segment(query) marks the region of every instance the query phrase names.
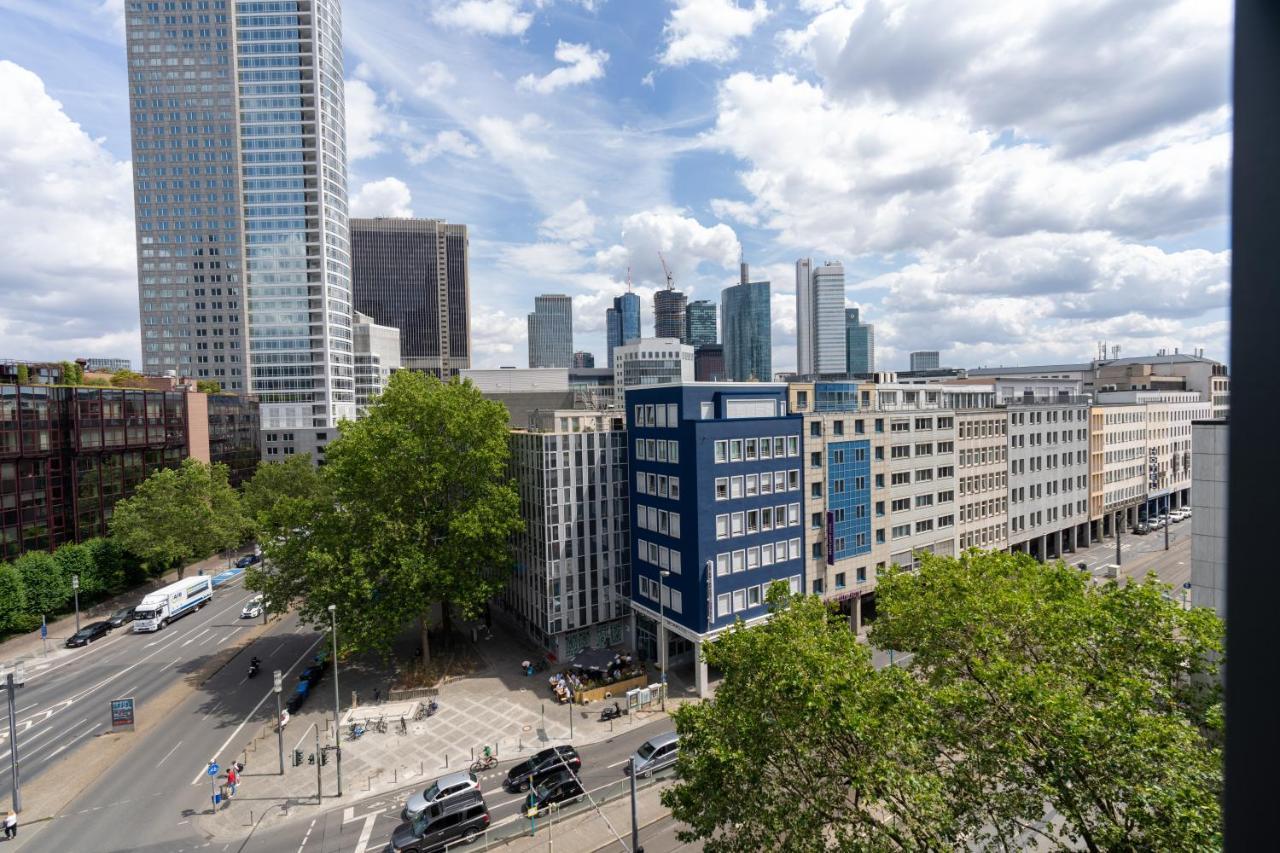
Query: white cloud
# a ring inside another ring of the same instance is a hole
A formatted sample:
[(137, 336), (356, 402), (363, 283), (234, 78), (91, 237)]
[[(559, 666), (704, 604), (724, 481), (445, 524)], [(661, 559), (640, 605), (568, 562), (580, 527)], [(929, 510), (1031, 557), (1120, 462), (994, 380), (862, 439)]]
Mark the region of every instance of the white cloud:
[(654, 71), (650, 69), (641, 79), (641, 85), (645, 86), (651, 89), (655, 87), (655, 80)]
[(378, 138), (394, 128), (394, 122), (378, 102), (377, 94), (368, 83), (360, 79), (350, 79), (345, 82), (345, 107), (347, 130), (347, 152), (350, 162), (372, 156), (383, 150), (383, 144)]
[(0, 256), (6, 259), (0, 271), (0, 337), (5, 355), (35, 358), (69, 358), (89, 354), (126, 356), (139, 363), (136, 262), (132, 202), (132, 179), (129, 163), (116, 160), (98, 139), (91, 138), (48, 93), (40, 76), (12, 62), (0, 59), (0, 102), (5, 103), (5, 119), (0, 125)]
[(541, 94), (548, 94), (565, 87), (580, 84), (604, 77), (604, 68), (610, 56), (605, 50), (592, 50), (590, 44), (578, 44), (562, 41), (558, 41), (554, 54), (556, 61), (565, 64), (541, 77), (531, 74), (521, 77), (517, 84), (519, 88), (534, 91)]
[(413, 165), (419, 165), (437, 156), (448, 154), (467, 159), (473, 159), (479, 155), (479, 148), (461, 132), (453, 130), (439, 131), (435, 137), (417, 145), (405, 145), (403, 151), (405, 156)]
[(751, 35), (755, 28), (769, 16), (770, 12), (763, 0), (755, 0), (750, 7), (740, 7), (735, 0), (673, 0), (673, 8), (664, 28), (666, 46), (658, 61), (666, 65), (677, 66), (696, 61), (719, 63), (730, 61), (738, 55), (737, 41)]
[(666, 286), (659, 256), (660, 251), (674, 275), (676, 287), (687, 290), (688, 280), (693, 277), (704, 262), (725, 269), (735, 268), (742, 249), (733, 228), (720, 222), (708, 228), (679, 209), (662, 207), (636, 213), (624, 218), (620, 231), (621, 242), (596, 253), (596, 264), (600, 269), (619, 270), (630, 266), (634, 280)]
[(515, 316), (496, 306), (475, 302), (471, 325), (473, 364), (478, 368), (494, 368), (502, 366), (527, 367), (527, 322), (523, 315)]
[(414, 90), (420, 97), (429, 97), (439, 93), (457, 82), (455, 77), (444, 63), (439, 61), (432, 61), (418, 66), (419, 82)]
[(434, 20), (443, 25), (481, 34), (498, 36), (521, 35), (528, 29), (533, 19), (533, 14), (522, 10), (522, 4), (516, 0), (455, 0), (449, 2), (441, 1), (433, 14)]
[(387, 177), (382, 179), (365, 183), (351, 196), (349, 205), (351, 215), (357, 217), (412, 217), (411, 193), (407, 185), (396, 177)]
[(584, 244), (592, 239), (600, 220), (591, 213), (584, 199), (579, 198), (542, 221), (539, 231), (543, 236), (577, 245)]
[(517, 122), (496, 116), (483, 116), (476, 120), (475, 132), (491, 155), (500, 162), (527, 160), (550, 160), (555, 156), (545, 144), (531, 141), (530, 134), (545, 128), (546, 123), (535, 114), (526, 114)]

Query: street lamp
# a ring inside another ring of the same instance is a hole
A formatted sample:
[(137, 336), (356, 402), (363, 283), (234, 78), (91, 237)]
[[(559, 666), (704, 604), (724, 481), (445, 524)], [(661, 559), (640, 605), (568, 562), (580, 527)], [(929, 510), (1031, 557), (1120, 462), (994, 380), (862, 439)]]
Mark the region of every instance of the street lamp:
[(660, 636), (661, 698), (661, 711), (666, 712), (667, 676), (667, 660), (669, 641), (666, 635), (665, 614), (665, 606), (666, 580), (670, 574), (670, 570), (662, 569), (659, 573), (661, 578), (660, 583), (659, 597), (660, 611)]
[(16, 661), (5, 675), (9, 720), (9, 732), (11, 767), (12, 795), (12, 810), (16, 813), (21, 813), (21, 804), (19, 780), (19, 765), (16, 720), (16, 709), (15, 688), (23, 686), (24, 682), (24, 665), (22, 661)]
[(337, 784), (337, 796), (342, 796), (341, 775), (340, 719), (340, 699), (338, 673), (338, 646), (336, 620), (336, 605), (330, 604), (327, 608), (331, 617), (331, 622), (333, 649), (333, 672), (335, 707), (335, 753)]
[(75, 600), (75, 609), (76, 627), (77, 633), (80, 629), (80, 618), (78, 604), (78, 592), (80, 584), (78, 575), (73, 575), (71, 583)]
[(273, 672), (273, 690), (276, 695), (278, 743), (280, 776), (284, 774), (283, 727), (284, 729), (283, 715), (281, 704), (281, 696), (283, 688), (282, 676), (282, 672), (278, 669)]

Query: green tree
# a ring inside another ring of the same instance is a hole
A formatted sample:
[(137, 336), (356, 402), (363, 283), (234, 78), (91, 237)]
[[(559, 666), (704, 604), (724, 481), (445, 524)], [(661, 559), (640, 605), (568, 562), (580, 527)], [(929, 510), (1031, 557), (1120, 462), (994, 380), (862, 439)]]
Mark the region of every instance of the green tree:
[(179, 468), (159, 470), (141, 484), (133, 496), (116, 504), (109, 525), (110, 532), (121, 547), (143, 559), (154, 574), (177, 567), (181, 577), (187, 563), (241, 543), (251, 534), (252, 525), (243, 513), (237, 492), (229, 485), (227, 466), (220, 464), (209, 465), (188, 457)]
[(128, 369), (119, 369), (112, 373), (110, 381), (111, 385), (115, 387), (140, 387), (144, 381), (143, 375)]
[(52, 556), (58, 565), (61, 576), (69, 585), (73, 576), (79, 577), (81, 603), (92, 601), (101, 595), (106, 590), (96, 571), (92, 550), (86, 544), (68, 543), (58, 548)]
[(41, 551), (31, 551), (17, 558), (13, 564), (20, 574), (26, 595), (27, 612), (37, 618), (43, 614), (52, 615), (62, 610), (71, 598), (70, 580), (62, 575), (61, 567), (51, 554)]
[[(112, 539), (105, 537), (98, 537), (82, 543), (90, 552), (94, 565), (94, 573), (105, 591), (109, 593), (115, 593), (140, 583), (146, 579), (145, 572), (141, 571), (137, 561), (130, 559), (119, 545)], [(131, 565), (137, 567), (133, 572), (129, 571)]]
[(1060, 563), (1044, 566), (1027, 556), (973, 551), (955, 559), (924, 555), (918, 572), (893, 570), (880, 577), (871, 644), (914, 654), (906, 665), (871, 674), (863, 653), (808, 599), (793, 600), (762, 625), (737, 629), (705, 647), (707, 660), (725, 672), (714, 701), (678, 710), (681, 780), (663, 798), (689, 827), (684, 840), (701, 838), (707, 851), (1021, 849), (1037, 842), (1040, 850), (1218, 850), (1221, 845), (1221, 695), (1215, 676), (1222, 648), (1222, 622), (1209, 610), (1183, 611), (1157, 580), (1099, 585)]
[(26, 595), (21, 573), (15, 566), (9, 563), (0, 562), (0, 634), (26, 630), (29, 623)]
[(328, 624), (327, 605), (339, 607), (346, 647), (387, 651), (406, 623), (418, 619), (424, 661), (429, 659), (428, 627), (430, 610), (439, 602), (448, 628), (451, 608), (472, 615), (497, 591), (512, 563), (508, 537), (521, 528), (518, 497), (507, 475), (508, 439), (506, 412), (501, 405), (487, 400), (469, 383), (443, 382), (411, 370), (395, 373), (364, 419), (340, 424), (340, 437), (328, 446), (320, 476), (329, 495), (305, 521), (294, 519), (299, 532), (264, 542), (265, 565), (246, 582), (279, 606), (296, 601), (304, 618), (316, 624)]
[(20, 363), (17, 367), (17, 384), (22, 385), (29, 384), (30, 374), (29, 366)]
[(218, 394), (222, 392), (222, 388), (220, 382), (216, 380), (206, 379), (201, 379), (196, 382), (198, 392), (209, 394)]
[(84, 370), (83, 366), (77, 362), (67, 361), (63, 361), (59, 363), (62, 370), (62, 385), (79, 385), (83, 383), (84, 379)]
[(322, 509), (324, 501), (330, 500), (325, 483), (308, 454), (294, 454), (279, 462), (260, 463), (251, 478), (242, 485), (242, 505), (247, 516), (255, 523), (261, 538), (276, 536), (308, 523), (309, 518)]

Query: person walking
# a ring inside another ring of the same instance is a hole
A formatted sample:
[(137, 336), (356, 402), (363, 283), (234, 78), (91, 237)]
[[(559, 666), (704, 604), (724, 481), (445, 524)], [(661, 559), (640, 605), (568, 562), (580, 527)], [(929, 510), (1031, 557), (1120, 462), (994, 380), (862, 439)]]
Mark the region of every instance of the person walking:
[(16, 838), (17, 832), (17, 816), (15, 812), (9, 811), (5, 819), (4, 823), (5, 839)]
[(233, 762), (227, 773), (227, 779), (229, 791), (229, 796), (234, 797), (239, 780), (239, 774), (236, 766)]

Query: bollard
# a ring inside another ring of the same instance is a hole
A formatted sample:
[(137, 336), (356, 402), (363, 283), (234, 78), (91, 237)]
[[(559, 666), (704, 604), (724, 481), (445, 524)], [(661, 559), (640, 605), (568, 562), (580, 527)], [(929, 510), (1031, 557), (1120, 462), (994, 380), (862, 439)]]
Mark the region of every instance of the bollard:
[(419, 774), (420, 776), (424, 774), (424, 762), (420, 760), (420, 767)]
[(444, 757), (444, 765), (445, 769), (448, 769), (449, 765), (448, 753), (445, 750)]
[(470, 757), (472, 762), (474, 762), (475, 758), (475, 748), (471, 746), (470, 753)]

